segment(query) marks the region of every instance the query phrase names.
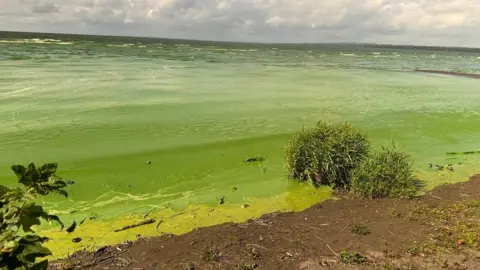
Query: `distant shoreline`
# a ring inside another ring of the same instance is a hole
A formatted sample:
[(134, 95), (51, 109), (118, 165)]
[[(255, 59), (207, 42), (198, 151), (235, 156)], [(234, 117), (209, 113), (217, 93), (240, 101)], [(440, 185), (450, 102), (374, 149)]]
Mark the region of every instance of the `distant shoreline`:
[(416, 69), (415, 72), (429, 73), (436, 74), (449, 75), (456, 76), (467, 77), (471, 78), (480, 79), (480, 74), (467, 73), (450, 71), (434, 70)]
[(427, 46), (413, 45), (361, 43), (348, 42), (326, 43), (277, 43), (255, 42), (233, 41), (213, 41), (205, 40), (183, 39), (137, 36), (112, 36), (104, 35), (82, 34), (52, 33), (28, 32), (0, 31), (0, 39), (19, 38), (43, 38), (62, 37), (68, 40), (76, 40), (80, 39), (92, 41), (108, 40), (115, 42), (124, 42), (133, 41), (145, 43), (163, 43), (167, 44), (188, 43), (194, 43), (204, 45), (219, 45), (236, 47), (237, 46), (247, 47), (251, 46), (260, 47), (269, 47), (273, 46), (281, 48), (302, 48), (311, 50), (317, 48), (332, 48), (330, 47), (341, 48), (354, 47), (372, 49), (378, 48), (383, 49), (420, 50), (433, 51), (458, 52), (475, 53), (480, 53), (480, 48), (468, 47)]

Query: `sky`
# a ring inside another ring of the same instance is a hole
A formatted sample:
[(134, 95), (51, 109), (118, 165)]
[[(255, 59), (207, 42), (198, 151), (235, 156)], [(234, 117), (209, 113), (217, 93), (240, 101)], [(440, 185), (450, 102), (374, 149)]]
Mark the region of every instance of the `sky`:
[(138, 36), (226, 41), (298, 43), (349, 42), (480, 47), (480, 0), (276, 0), (0, 0), (0, 30), (15, 31)]

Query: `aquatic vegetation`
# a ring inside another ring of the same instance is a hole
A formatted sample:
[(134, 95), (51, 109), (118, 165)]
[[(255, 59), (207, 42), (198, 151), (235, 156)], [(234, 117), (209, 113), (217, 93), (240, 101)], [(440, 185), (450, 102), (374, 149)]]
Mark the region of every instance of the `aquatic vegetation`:
[(301, 181), (309, 181), (315, 185), (322, 184), (332, 186), (336, 188), (348, 188), (350, 184), (351, 171), (364, 161), (368, 155), (370, 150), (370, 143), (365, 134), (349, 123), (335, 124), (324, 122), (319, 122), (314, 128), (304, 129), (292, 138), (288, 143), (286, 150), (286, 160), (290, 175), (294, 179)]
[(341, 124), (332, 124), (320, 121), (314, 129), (304, 129), (290, 140), (286, 148), (286, 156), (287, 164), (291, 177), (299, 181), (309, 181), (315, 185), (327, 185), (348, 190), (354, 194), (371, 198), (396, 197), (412, 197), (417, 193), (420, 182), (414, 177), (412, 167), (413, 159), (407, 154), (396, 151), (396, 147), (389, 148), (384, 146), (377, 152), (371, 152), (370, 143), (366, 136), (352, 125), (347, 123)]
[(407, 154), (396, 151), (394, 146), (392, 149), (383, 146), (381, 151), (375, 153), (352, 171), (351, 192), (364, 197), (374, 198), (395, 197), (411, 197), (415, 195), (419, 187), (419, 181), (414, 177), (412, 169), (413, 159)]
[(43, 245), (49, 238), (39, 236), (33, 231), (32, 227), (41, 224), (41, 219), (49, 222), (54, 221), (60, 224), (63, 230), (63, 224), (57, 216), (48, 214), (42, 206), (36, 205), (34, 201), (39, 195), (43, 196), (53, 193), (58, 193), (63, 196), (67, 197), (68, 195), (64, 189), (68, 184), (56, 175), (57, 165), (54, 163), (46, 164), (38, 168), (32, 163), (26, 167), (19, 165), (12, 166), (13, 171), (17, 177), (19, 183), (24, 186), (12, 189), (0, 185), (0, 243), (1, 247), (0, 254), (0, 268), (5, 269), (46, 269), (48, 265), (48, 260), (38, 261), (38, 259), (51, 255), (51, 251)]

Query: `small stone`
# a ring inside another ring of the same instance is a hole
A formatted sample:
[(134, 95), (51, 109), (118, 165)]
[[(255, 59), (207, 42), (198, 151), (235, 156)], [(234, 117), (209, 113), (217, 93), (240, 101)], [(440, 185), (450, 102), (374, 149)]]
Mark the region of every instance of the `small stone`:
[(76, 237), (72, 239), (72, 242), (77, 243), (81, 242), (83, 240), (81, 238), (77, 237)]

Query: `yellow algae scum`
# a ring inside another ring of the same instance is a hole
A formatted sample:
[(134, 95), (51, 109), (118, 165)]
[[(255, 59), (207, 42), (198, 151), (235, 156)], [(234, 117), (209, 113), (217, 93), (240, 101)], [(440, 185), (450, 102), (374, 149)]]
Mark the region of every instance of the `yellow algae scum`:
[[(211, 226), (229, 222), (240, 223), (259, 217), (266, 213), (279, 212), (301, 211), (317, 203), (330, 198), (331, 188), (316, 188), (306, 185), (299, 185), (297, 190), (283, 193), (271, 198), (249, 198), (246, 204), (225, 204), (216, 206), (200, 205), (190, 205), (182, 211), (176, 211), (170, 208), (162, 209), (139, 215), (124, 216), (108, 220), (87, 220), (76, 228), (71, 234), (64, 231), (46, 230), (40, 233), (52, 239), (45, 245), (51, 249), (54, 255), (52, 259), (60, 259), (80, 250), (92, 251), (99, 247), (118, 244), (130, 240), (134, 240), (140, 237), (150, 237), (168, 234), (174, 234), (178, 235), (186, 233), (198, 228)], [(117, 232), (115, 230), (140, 223), (151, 219), (156, 221), (152, 223)], [(74, 238), (82, 240), (76, 244)]]
[[(230, 222), (237, 223), (245, 222), (250, 219), (258, 218), (267, 213), (301, 211), (315, 204), (328, 199), (336, 199), (331, 196), (331, 189), (326, 187), (316, 188), (307, 184), (296, 184), (293, 189), (270, 198), (245, 198), (245, 203), (239, 204), (231, 204), (227, 202), (221, 205), (191, 205), (180, 211), (169, 208), (162, 208), (147, 213), (124, 216), (112, 219), (102, 219), (86, 220), (71, 233), (55, 230), (54, 226), (49, 230), (43, 230), (41, 234), (52, 239), (45, 245), (51, 249), (54, 255), (51, 259), (59, 259), (64, 258), (80, 250), (93, 251), (102, 246), (118, 244), (130, 240), (134, 240), (140, 237), (151, 237), (172, 234), (178, 235), (187, 233), (197, 228), (206, 227)], [(454, 183), (468, 180), (471, 175), (479, 173), (472, 164), (456, 165), (456, 171), (417, 170), (416, 174), (418, 178), (425, 182), (425, 190), (431, 189), (442, 184)], [(116, 232), (117, 230), (151, 220), (151, 223)], [(82, 239), (77, 244), (74, 239)]]

